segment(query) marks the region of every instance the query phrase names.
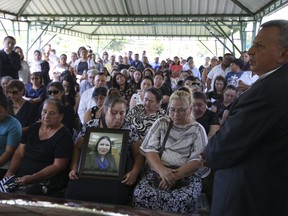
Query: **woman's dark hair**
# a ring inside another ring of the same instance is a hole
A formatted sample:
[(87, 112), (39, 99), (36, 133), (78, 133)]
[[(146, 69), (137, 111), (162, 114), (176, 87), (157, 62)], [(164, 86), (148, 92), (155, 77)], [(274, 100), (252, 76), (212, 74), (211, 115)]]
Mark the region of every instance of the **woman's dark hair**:
[[(21, 49), (23, 51), (21, 47), (17, 46), (15, 46), (13, 50), (16, 52), (17, 49)], [(24, 55), (21, 59), (21, 62), (24, 58)]]
[(128, 87), (128, 83), (126, 78), (125, 75), (121, 74), (122, 73), (118, 73), (113, 77), (112, 81), (113, 87), (117, 89), (120, 89), (120, 87), (116, 80), (117, 76), (123, 76), (125, 80), (125, 89), (124, 87), (125, 91)]
[(191, 94), (191, 90), (187, 87), (185, 86), (183, 86), (178, 89), (176, 90), (183, 91), (184, 91)]
[(42, 55), (42, 52), (40, 50), (36, 50), (35, 49), (34, 54), (37, 53), (41, 55)]
[(43, 108), (45, 104), (49, 103), (53, 104), (57, 107), (58, 111), (60, 114), (64, 114), (64, 107), (62, 103), (62, 102), (54, 98), (49, 98), (45, 100), (44, 103)]
[(23, 82), (19, 80), (15, 79), (13, 79), (8, 83), (7, 88), (8, 89), (10, 89), (15, 88), (20, 91), (23, 90), (25, 90), (25, 86)]
[(217, 92), (216, 87), (216, 81), (222, 81), (224, 85), (223, 87), (223, 91), (226, 87), (227, 85), (225, 78), (222, 76), (220, 75), (216, 77), (214, 82), (213, 85), (213, 91), (216, 92)]
[(31, 79), (33, 75), (34, 76), (35, 76), (39, 77), (41, 85), (43, 81), (43, 79), (41, 73), (42, 72), (33, 72), (31, 75)]
[(62, 84), (60, 82), (56, 81), (57, 82), (52, 82), (48, 84), (47, 89), (48, 92), (49, 87), (56, 87), (58, 91), (59, 89), (60, 92), (64, 92), (64, 88)]
[(156, 72), (154, 76), (154, 78), (158, 75), (162, 76), (163, 80), (164, 78), (164, 77), (163, 73), (157, 72)]
[(185, 78), (182, 84), (183, 85), (184, 85), (186, 81), (196, 81), (197, 80), (194, 76), (190, 75), (189, 76)]
[(156, 76), (155, 75), (155, 71), (151, 68), (145, 68), (142, 73), (144, 77), (145, 76), (148, 76), (146, 75), (145, 74), (146, 71), (150, 72), (152, 77)]
[(132, 77), (131, 78), (131, 83), (136, 83), (134, 77), (135, 72), (139, 72), (141, 74), (140, 83), (143, 77), (143, 75), (140, 70), (136, 69), (138, 70), (135, 70)]
[(106, 110), (110, 107), (112, 107), (117, 103), (121, 103), (125, 104), (126, 107), (127, 105), (127, 104), (125, 100), (120, 94), (120, 93), (116, 91), (112, 91), (114, 92), (109, 93), (105, 99), (104, 104), (105, 105), (103, 105)]
[(201, 92), (194, 92), (193, 95), (193, 97), (195, 100), (198, 99), (202, 100), (206, 105), (207, 103), (207, 99), (205, 94)]
[(157, 102), (159, 103), (162, 99), (162, 93), (159, 89), (152, 87), (147, 89), (146, 88), (145, 93), (150, 92), (155, 96)]
[(103, 96), (107, 96), (107, 92), (108, 90), (104, 87), (98, 87), (94, 89), (92, 95), (93, 98), (100, 95)]
[(152, 77), (150, 76), (144, 76), (141, 81), (142, 84), (142, 81), (146, 79), (151, 81), (153, 87), (154, 83), (154, 81)]
[(237, 88), (233, 85), (227, 85), (224, 90), (225, 93), (227, 90), (235, 90), (233, 91), (237, 92)]
[(101, 141), (105, 139), (109, 141), (110, 145), (110, 148), (108, 152), (109, 153), (111, 154), (112, 152), (112, 144), (113, 144), (111, 140), (108, 136), (104, 136), (100, 137), (95, 146), (94, 151), (95, 152), (98, 154), (98, 150), (97, 152), (98, 148), (98, 146), (100, 142)]
[(76, 92), (75, 87), (75, 83), (76, 83), (74, 79), (70, 74), (67, 74), (60, 78), (61, 85), (62, 84), (63, 86), (63, 81), (65, 81), (69, 83), (69, 93), (70, 94), (66, 95), (66, 100), (73, 108), (76, 102), (75, 99)]

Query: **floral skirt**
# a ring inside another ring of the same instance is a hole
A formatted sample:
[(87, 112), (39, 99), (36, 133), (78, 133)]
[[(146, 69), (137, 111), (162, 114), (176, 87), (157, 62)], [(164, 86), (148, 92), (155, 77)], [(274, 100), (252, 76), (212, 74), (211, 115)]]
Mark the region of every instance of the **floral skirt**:
[(155, 186), (155, 175), (154, 171), (148, 170), (145, 176), (141, 179), (137, 185), (134, 190), (133, 199), (133, 203), (135, 207), (141, 207), (179, 213), (198, 213), (199, 206), (198, 201), (202, 188), (202, 181), (200, 177), (194, 176), (189, 177), (190, 183), (187, 185), (166, 191), (167, 190), (162, 190)]

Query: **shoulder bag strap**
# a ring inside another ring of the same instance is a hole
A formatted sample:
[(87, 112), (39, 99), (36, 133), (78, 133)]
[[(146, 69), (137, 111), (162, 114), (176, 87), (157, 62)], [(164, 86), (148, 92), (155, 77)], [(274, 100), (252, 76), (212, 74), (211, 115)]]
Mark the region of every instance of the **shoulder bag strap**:
[(171, 129), (173, 124), (173, 122), (174, 121), (170, 120), (169, 125), (167, 130), (163, 141), (161, 147), (159, 151), (159, 157), (161, 158), (162, 155), (165, 148), (166, 143)]

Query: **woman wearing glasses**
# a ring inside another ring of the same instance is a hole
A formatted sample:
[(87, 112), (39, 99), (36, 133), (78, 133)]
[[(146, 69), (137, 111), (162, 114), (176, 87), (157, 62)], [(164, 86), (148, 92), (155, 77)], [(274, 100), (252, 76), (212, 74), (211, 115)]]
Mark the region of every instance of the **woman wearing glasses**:
[[(49, 98), (53, 98), (61, 102), (63, 102), (62, 103), (64, 107), (63, 118), (61, 122), (68, 128), (71, 133), (72, 134), (73, 134), (74, 122), (75, 116), (76, 118), (75, 113), (73, 107), (67, 102), (64, 94), (65, 94), (63, 86), (60, 82), (53, 82), (49, 84), (47, 88), (47, 91)], [(42, 111), (42, 106), (41, 109)]]
[(23, 96), (25, 91), (25, 87), (23, 82), (19, 80), (12, 80), (7, 84), (8, 95), (11, 100), (9, 102), (9, 114), (18, 120), (21, 124), (22, 128), (22, 132), (25, 132), (31, 124), (35, 122), (36, 118), (35, 117), (35, 113), (37, 110), (37, 106), (36, 106), (29, 102), (25, 100), (22, 96)]
[(42, 77), (40, 73), (41, 72), (35, 72), (31, 74), (31, 82), (27, 84), (26, 83), (25, 90), (26, 90), (25, 92), (24, 99), (32, 103), (33, 104), (39, 105), (40, 104), (46, 99), (46, 89), (44, 85), (42, 83)]
[[(195, 175), (198, 169), (202, 167), (199, 155), (204, 147), (207, 143), (207, 138), (205, 130), (200, 124), (195, 121), (193, 114), (193, 98), (191, 93), (182, 90), (178, 90), (171, 95), (168, 108), (169, 112), (169, 116), (163, 117), (159, 119), (153, 124), (145, 138), (140, 148), (149, 164), (149, 168), (134, 190), (134, 206), (180, 213), (197, 213), (198, 203), (198, 198), (200, 195), (202, 186), (201, 177)], [(165, 140), (165, 135), (168, 138)]]

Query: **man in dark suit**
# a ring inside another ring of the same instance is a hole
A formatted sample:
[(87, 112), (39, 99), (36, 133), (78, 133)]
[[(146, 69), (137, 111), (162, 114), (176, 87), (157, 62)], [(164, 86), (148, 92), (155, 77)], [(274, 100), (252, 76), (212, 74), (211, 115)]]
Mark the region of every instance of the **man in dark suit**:
[(214, 136), (210, 140), (204, 151), (203, 156), (209, 167), (216, 170), (213, 188), (213, 196), (211, 212), (211, 216), (228, 216), (259, 215), (263, 216), (278, 215), (288, 215), (288, 111), (288, 93), (287, 89), (288, 85), (288, 20), (274, 20), (263, 24), (261, 29), (255, 39), (252, 46), (249, 50), (251, 69), (259, 75), (259, 79), (246, 91), (237, 98), (230, 111), (230, 115), (221, 130)]
[(3, 43), (4, 47), (1, 51), (0, 49), (0, 77), (9, 76), (13, 78), (13, 79), (17, 79), (19, 78), (18, 73), (21, 67), (21, 63), (20, 56), (15, 52), (13, 50), (16, 43), (16, 42), (15, 38), (11, 36), (8, 36), (4, 38), (4, 42)]

